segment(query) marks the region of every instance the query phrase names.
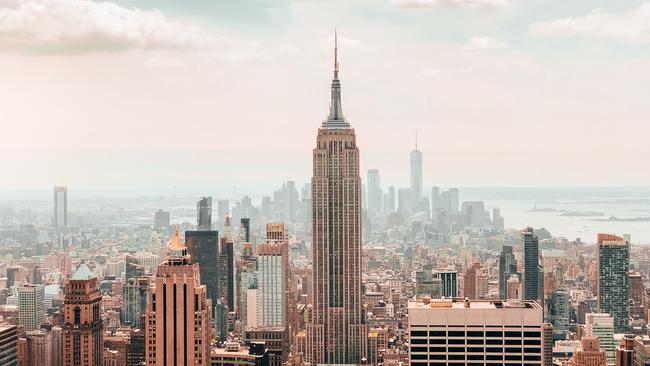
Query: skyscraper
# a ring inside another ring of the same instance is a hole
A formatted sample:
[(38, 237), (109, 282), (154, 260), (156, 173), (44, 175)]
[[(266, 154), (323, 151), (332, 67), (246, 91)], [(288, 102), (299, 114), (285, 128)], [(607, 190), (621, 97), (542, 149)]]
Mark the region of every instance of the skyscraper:
[(432, 186), (432, 198), (431, 202), (432, 208), (432, 215), (433, 213), (434, 215), (437, 210), (441, 209), (440, 198), (440, 189), (438, 186), (434, 186), (433, 188)]
[(283, 224), (267, 224), (267, 241), (258, 247), (257, 268), (257, 278), (258, 286), (257, 293), (257, 326), (266, 327), (286, 327), (286, 322), (288, 263), (288, 242), (287, 242)]
[(236, 308), (241, 321), (243, 330), (256, 326), (257, 320), (257, 290), (258, 286), (257, 281), (257, 259), (253, 254), (252, 243), (244, 243), (244, 249), (240, 257), (237, 261), (235, 274), (236, 278), (234, 284), (236, 287)]
[(25, 332), (27, 342), (26, 343), (26, 353), (28, 361), (26, 364), (30, 366), (50, 366), (53, 364), (52, 353), (52, 333), (44, 329), (39, 329)]
[(524, 279), (523, 284), (524, 300), (540, 300), (540, 277), (539, 258), (538, 239), (531, 227), (527, 227), (522, 231), (522, 235), (524, 250)]
[(243, 244), (244, 243), (250, 243), (251, 239), (250, 234), (250, 218), (245, 217), (240, 219), (240, 238)]
[(103, 323), (101, 315), (101, 293), (97, 286), (97, 279), (91, 271), (85, 264), (81, 264), (65, 286), (64, 311), (63, 342), (63, 365), (80, 365), (99, 366), (103, 364)]
[(376, 214), (381, 212), (382, 190), (381, 190), (379, 170), (375, 169), (369, 169), (368, 172), (368, 214)]
[(503, 231), (505, 227), (504, 220), (503, 216), (501, 216), (500, 209), (494, 206), (493, 210), (492, 221), (494, 230), (501, 232)]
[(229, 212), (229, 200), (227, 199), (221, 199), (223, 200), (218, 200), (218, 209), (217, 207), (218, 213), (218, 221), (220, 225), (220, 226), (222, 230), (225, 223), (226, 217)]
[(341, 90), (336, 45), (335, 48), (334, 76), (331, 87), (330, 115), (318, 131), (316, 147), (313, 151), (312, 208), (313, 314), (311, 322), (307, 326), (307, 360), (312, 363), (347, 364), (358, 364), (366, 357), (368, 332), (362, 303), (361, 268), (361, 181), (359, 171), (359, 151), (354, 130), (344, 118), (341, 107)]
[(615, 333), (623, 333), (627, 331), (629, 326), (628, 318), (629, 314), (628, 291), (629, 293), (629, 243), (621, 237), (608, 234), (599, 233), (597, 237), (599, 270), (598, 293), (598, 307), (601, 312), (610, 314), (614, 319), (614, 329)]
[(517, 273), (517, 264), (516, 259), (514, 255), (512, 246), (504, 245), (501, 253), (499, 259), (499, 294), (501, 299), (507, 299), (507, 282), (511, 275)]
[(455, 215), (459, 213), (459, 189), (457, 188), (450, 188), (449, 191), (449, 213), (453, 215)]
[(398, 205), (397, 210), (401, 215), (405, 217), (409, 215), (412, 211), (413, 206), (412, 191), (408, 188), (400, 188), (398, 191)]
[(458, 296), (458, 272), (451, 270), (443, 270), (441, 271), (436, 271), (433, 275), (439, 277), (441, 281), (441, 296), (449, 298)]
[(146, 365), (209, 365), (211, 313), (211, 302), (207, 297), (206, 287), (200, 284), (199, 265), (193, 262), (180, 238), (178, 227), (170, 243), (167, 260), (158, 266), (154, 286), (151, 291), (151, 298), (146, 314), (146, 342), (147, 348)]
[(413, 209), (417, 208), (419, 203), (422, 198), (423, 178), (422, 173), (422, 154), (420, 150), (418, 150), (417, 139), (417, 133), (416, 131), (415, 144), (414, 150), (410, 154), (410, 184), (411, 196), (413, 204), (412, 205)]
[(208, 196), (203, 196), (197, 203), (197, 231), (210, 231), (212, 227), (212, 197)]
[(54, 195), (54, 213), (53, 226), (58, 229), (67, 227), (67, 187), (63, 186), (55, 186), (53, 191)]
[(394, 186), (390, 186), (388, 187), (388, 191), (384, 196), (384, 206), (383, 208), (385, 213), (390, 213), (395, 211), (395, 188)]
[(193, 263), (198, 263), (200, 271), (200, 283), (206, 286), (207, 296), (214, 305), (219, 297), (218, 286), (219, 274), (218, 231), (185, 231), (185, 243), (187, 247), (187, 251)]
[(558, 289), (552, 293), (548, 300), (548, 318), (554, 329), (559, 332), (567, 332), (569, 328), (571, 311), (571, 299), (569, 293), (566, 289)]
[(125, 283), (123, 286), (123, 311), (121, 315), (123, 324), (131, 325), (133, 327), (144, 327), (141, 323), (141, 317), (145, 315), (149, 298), (149, 277), (143, 276), (139, 277), (127, 278)]
[(479, 299), (478, 292), (479, 294), (477, 283), (478, 279), (481, 269), (481, 264), (478, 262), (474, 262), (472, 266), (467, 269), (463, 277), (463, 287), (464, 297), (470, 299)]
[(160, 209), (154, 213), (154, 229), (157, 230), (161, 230), (166, 231), (169, 229), (170, 221), (170, 215), (169, 211), (164, 211)]
[(234, 244), (227, 236), (220, 238), (219, 254), (218, 261), (219, 259), (218, 280), (218, 292), (220, 297), (229, 310), (234, 310), (235, 297), (234, 280), (235, 282), (234, 265)]
[(607, 357), (612, 364), (615, 360), (615, 348), (616, 346), (614, 338), (614, 319), (610, 314), (602, 313), (589, 313), (585, 315), (585, 336), (592, 337), (597, 337), (600, 341), (600, 346), (606, 353)]
[(26, 331), (30, 331), (39, 329), (41, 325), (45, 323), (44, 289), (44, 285), (34, 285), (26, 284), (17, 288), (19, 301), (19, 325), (23, 326)]

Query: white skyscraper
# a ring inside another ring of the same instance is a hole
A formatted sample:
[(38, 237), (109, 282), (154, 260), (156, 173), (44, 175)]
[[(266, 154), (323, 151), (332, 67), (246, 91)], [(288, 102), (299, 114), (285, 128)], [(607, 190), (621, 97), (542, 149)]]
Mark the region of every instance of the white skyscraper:
[(67, 227), (67, 187), (63, 186), (54, 186), (54, 211), (53, 226), (58, 229)]
[(367, 196), (367, 208), (369, 214), (376, 214), (381, 212), (382, 194), (379, 171), (376, 169), (368, 169), (368, 183), (367, 187), (368, 191)]
[(26, 331), (38, 330), (45, 321), (45, 296), (44, 298), (45, 288), (43, 285), (32, 285), (26, 284), (18, 288), (19, 310), (19, 324), (23, 326)]
[(257, 279), (258, 287), (256, 291), (256, 295), (257, 317), (256, 326), (261, 327), (284, 327), (286, 324), (286, 294), (288, 262), (288, 243), (283, 224), (267, 224), (267, 242), (258, 246), (257, 269)]
[(423, 183), (422, 166), (422, 154), (417, 145), (417, 135), (416, 133), (415, 148), (410, 155), (410, 180), (411, 198), (413, 203), (412, 208), (416, 209), (422, 198)]

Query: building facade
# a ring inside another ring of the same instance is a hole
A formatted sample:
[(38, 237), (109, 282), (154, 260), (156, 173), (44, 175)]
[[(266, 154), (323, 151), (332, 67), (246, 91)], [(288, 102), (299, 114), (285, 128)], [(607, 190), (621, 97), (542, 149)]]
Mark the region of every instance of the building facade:
[(18, 327), (14, 325), (0, 325), (0, 365), (13, 366), (18, 366)]
[(595, 337), (584, 337), (581, 341), (581, 346), (574, 352), (572, 360), (572, 366), (607, 366), (607, 359), (604, 351), (600, 349), (599, 339)]
[(204, 196), (197, 203), (197, 231), (208, 231), (212, 230), (212, 197)]
[(421, 301), (408, 303), (408, 313), (409, 357), (411, 366), (432, 366), (476, 364), (527, 365), (542, 365), (543, 343), (542, 308), (535, 302), (523, 302), (519, 301), (507, 302), (501, 301), (450, 299), (432, 300), (425, 299)]
[(169, 253), (166, 261), (159, 265), (156, 273), (155, 284), (151, 291), (150, 301), (146, 314), (146, 365), (174, 366), (187, 365), (208, 365), (210, 352), (211, 302), (207, 297), (207, 288), (200, 283), (199, 267), (198, 263), (192, 263), (186, 247), (180, 238), (178, 227), (169, 245)]
[(367, 197), (368, 201), (368, 214), (376, 214), (381, 212), (382, 198), (382, 192), (381, 187), (379, 170), (375, 169), (369, 169), (367, 175), (368, 183), (367, 187), (368, 191)]
[(23, 326), (26, 331), (38, 330), (41, 325), (45, 323), (45, 308), (44, 301), (45, 287), (42, 285), (34, 285), (26, 284), (17, 288), (19, 303), (19, 325)]
[(614, 351), (616, 346), (614, 338), (614, 318), (608, 314), (604, 313), (589, 313), (585, 315), (585, 335), (589, 337), (595, 337), (599, 339), (600, 346), (605, 352), (610, 363), (613, 363), (615, 359), (615, 355)]
[(610, 314), (614, 319), (614, 333), (623, 333), (627, 331), (629, 327), (629, 305), (628, 301), (629, 291), (629, 243), (621, 237), (607, 234), (597, 234), (599, 275), (598, 280), (598, 307), (601, 312)]
[(54, 211), (53, 226), (58, 229), (61, 229), (67, 227), (67, 195), (68, 191), (67, 187), (63, 186), (55, 186), (53, 191), (54, 203)]
[(313, 313), (311, 321), (307, 326), (307, 360), (312, 363), (333, 363), (354, 364), (359, 363), (366, 357), (368, 329), (366, 324), (362, 300), (361, 264), (361, 188), (359, 150), (356, 144), (356, 134), (344, 117), (341, 108), (341, 89), (336, 47), (329, 116), (318, 131), (316, 147), (313, 151), (312, 208)]
[(204, 230), (206, 231), (185, 231), (185, 243), (189, 254), (193, 263), (199, 263), (201, 283), (206, 286), (208, 299), (209, 297), (214, 305), (219, 297), (218, 287), (219, 279), (219, 268), (218, 231)]
[(534, 233), (532, 227), (528, 227), (522, 231), (522, 235), (524, 250), (523, 298), (525, 300), (540, 300), (541, 288), (541, 281), (539, 261), (539, 245), (537, 236)]
[(411, 196), (413, 203), (413, 211), (417, 208), (423, 196), (423, 184), (422, 161), (422, 152), (418, 149), (417, 140), (417, 135), (416, 133), (415, 145), (414, 150), (410, 154), (410, 184)]
[(499, 257), (499, 295), (501, 299), (508, 299), (507, 286), (507, 282), (511, 275), (517, 273), (517, 262), (513, 250), (512, 246), (506, 245), (502, 246), (502, 251)]
[(288, 301), (287, 296), (288, 262), (288, 243), (283, 224), (267, 224), (267, 242), (258, 246), (257, 267), (256, 277), (257, 281), (256, 302), (257, 309), (256, 313), (257, 317), (256, 326), (261, 327), (286, 327), (287, 305)]
[(123, 302), (124, 308), (122, 314), (122, 323), (134, 327), (142, 327), (141, 319), (145, 314), (149, 298), (149, 277), (141, 276), (143, 277), (129, 278), (123, 286)]
[(28, 362), (25, 362), (30, 366), (50, 366), (53, 364), (52, 359), (53, 354), (52, 349), (53, 345), (52, 340), (52, 334), (46, 330), (39, 329), (27, 332), (26, 331), (27, 347), (26, 353)]
[(77, 365), (100, 366), (103, 361), (103, 323), (101, 315), (101, 293), (97, 286), (97, 279), (86, 265), (81, 264), (65, 286), (64, 311), (63, 340), (63, 365)]

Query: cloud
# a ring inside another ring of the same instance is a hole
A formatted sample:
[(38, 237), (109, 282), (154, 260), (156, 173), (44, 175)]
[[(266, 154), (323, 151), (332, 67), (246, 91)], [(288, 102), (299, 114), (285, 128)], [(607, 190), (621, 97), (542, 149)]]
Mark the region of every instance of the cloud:
[(550, 21), (533, 23), (529, 28), (529, 33), (533, 35), (542, 36), (587, 36), (599, 38), (618, 40), (633, 43), (650, 43), (650, 2), (645, 2), (637, 7), (620, 14), (611, 14), (603, 9), (597, 9), (586, 15), (575, 17), (570, 17)]
[(437, 68), (428, 67), (420, 70), (419, 75), (421, 78), (428, 79), (436, 78), (441, 75), (441, 70)]
[(466, 50), (472, 51), (493, 50), (501, 50), (508, 49), (509, 45), (505, 42), (501, 41), (488, 37), (484, 36), (470, 38), (464, 48)]
[(498, 8), (508, 6), (512, 0), (391, 0), (391, 3), (401, 8), (410, 9), (416, 9), (430, 7), (458, 7), (481, 8)]
[(169, 19), (159, 10), (144, 10), (136, 8), (126, 8), (110, 2), (95, 2), (88, 0), (1, 0), (0, 5), (0, 49), (23, 50), (38, 52), (84, 52), (102, 50), (121, 50), (138, 48), (151, 49), (182, 48), (205, 49), (219, 48), (228, 42), (213, 32), (208, 32), (195, 23), (186, 23)]

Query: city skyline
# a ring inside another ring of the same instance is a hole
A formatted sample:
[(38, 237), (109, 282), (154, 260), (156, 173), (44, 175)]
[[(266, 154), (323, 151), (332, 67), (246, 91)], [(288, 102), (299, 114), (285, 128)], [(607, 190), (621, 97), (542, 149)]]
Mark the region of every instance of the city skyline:
[(576, 0), (568, 3), (557, 0), (239, 0), (0, 0), (0, 75), (3, 118), (10, 121), (6, 143), (0, 146), (0, 164), (9, 175), (0, 180), (0, 358), (3, 366), (167, 366), (306, 366), (329, 365), (423, 366), (467, 365), (602, 366), (650, 365), (650, 172), (642, 168), (650, 156), (645, 125), (650, 111), (645, 86), (650, 79), (650, 0)]
[[(27, 6), (42, 0), (28, 0), (21, 6), (0, 6), (1, 75), (8, 86), (0, 95), (6, 101), (4, 117), (14, 138), (1, 147), (0, 161), (12, 174), (0, 183), (0, 189), (32, 189), (57, 184), (90, 188), (154, 187), (164, 181), (179, 186), (215, 185), (222, 177), (215, 172), (195, 169), (207, 165), (231, 172), (231, 185), (244, 186), (254, 178), (308, 180), (309, 161), (303, 154), (313, 142), (311, 121), (326, 117), (321, 104), (327, 97), (324, 78), (335, 25), (341, 30), (341, 50), (346, 56), (348, 113), (361, 135), (359, 143), (366, 153), (360, 170), (379, 169), (388, 185), (405, 185), (413, 131), (418, 130), (423, 158), (425, 186), (519, 186), (598, 185), (650, 185), (650, 174), (634, 163), (648, 156), (643, 117), (648, 111), (642, 86), (648, 78), (648, 57), (643, 32), (649, 6), (641, 1), (545, 2), (541, 12), (537, 1), (380, 1), (372, 5), (374, 18), (362, 10), (372, 4), (271, 2), (268, 8), (256, 9), (246, 0), (236, 6), (198, 1), (186, 6), (142, 0), (99, 3), (83, 0), (45, 2), (42, 14)], [(11, 19), (33, 19), (51, 23), (52, 37), (43, 36), (40, 29), (24, 33)], [(66, 20), (86, 11), (88, 27), (77, 30)], [(620, 141), (616, 149), (589, 149), (600, 141)], [(265, 158), (288, 162), (282, 169), (271, 169), (263, 162)], [(601, 165), (618, 166), (617, 176), (601, 176)], [(24, 108), (28, 89), (40, 108)], [(236, 163), (233, 156), (252, 162), (253, 170)], [(533, 174), (524, 174), (513, 166), (528, 166)], [(195, 139), (177, 139), (176, 134), (185, 132)], [(603, 7), (600, 17), (589, 15)], [(258, 108), (245, 108), (253, 100)]]

